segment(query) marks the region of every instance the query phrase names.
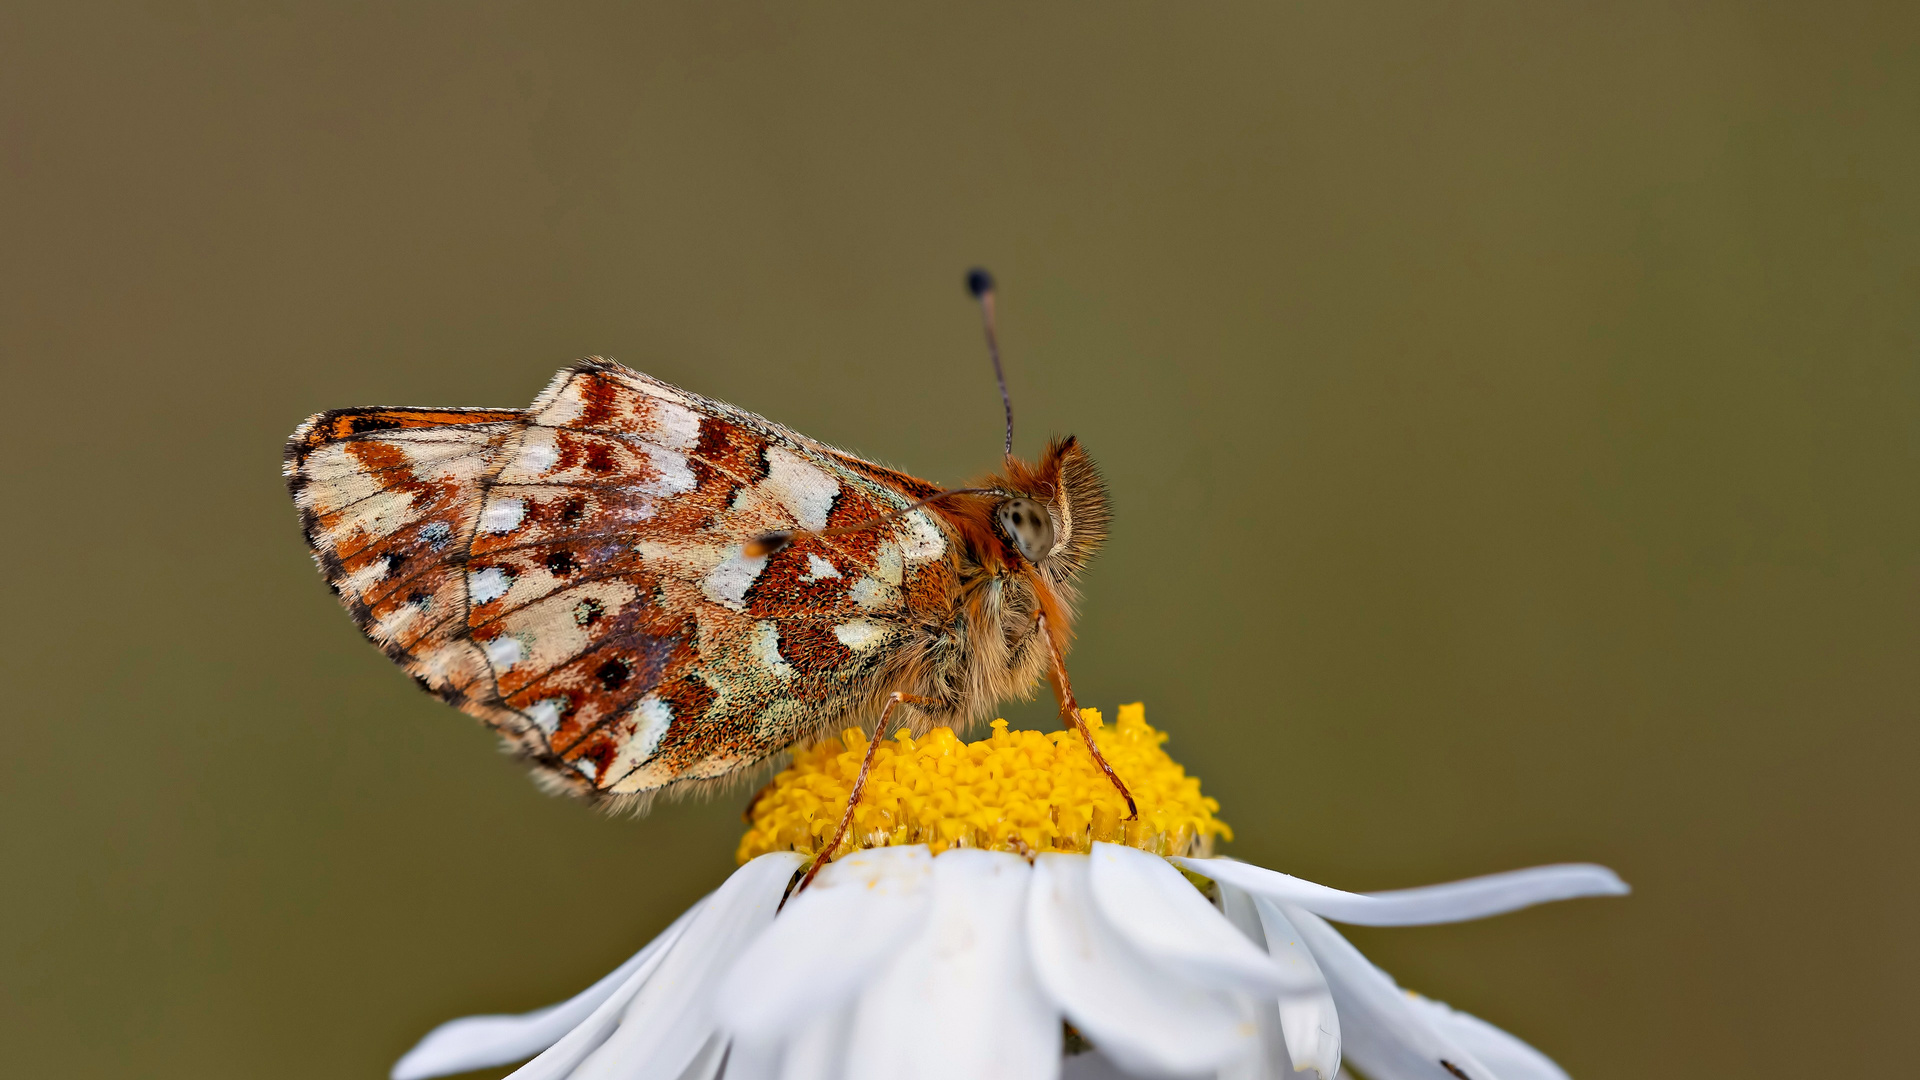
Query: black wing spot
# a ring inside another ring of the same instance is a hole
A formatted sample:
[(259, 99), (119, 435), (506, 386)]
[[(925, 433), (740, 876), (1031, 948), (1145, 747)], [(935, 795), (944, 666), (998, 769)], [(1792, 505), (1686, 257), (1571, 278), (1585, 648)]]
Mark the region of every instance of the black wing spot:
[(564, 576), (570, 574), (577, 569), (578, 565), (572, 553), (565, 550), (559, 550), (548, 555), (545, 561), (547, 569), (556, 576)]
[(598, 668), (596, 675), (604, 689), (611, 691), (617, 689), (628, 681), (632, 674), (632, 667), (623, 659), (615, 658), (607, 661)]

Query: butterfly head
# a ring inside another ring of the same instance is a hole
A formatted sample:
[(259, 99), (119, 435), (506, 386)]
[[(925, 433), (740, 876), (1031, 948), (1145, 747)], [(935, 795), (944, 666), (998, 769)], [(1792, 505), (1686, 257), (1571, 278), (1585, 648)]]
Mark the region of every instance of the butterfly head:
[(994, 533), (1019, 560), (1057, 579), (1077, 576), (1105, 540), (1110, 516), (1105, 486), (1095, 465), (1073, 436), (1053, 441), (1036, 464), (1008, 458), (1006, 474), (987, 478), (978, 486), (993, 489), (1001, 496), (991, 510)]

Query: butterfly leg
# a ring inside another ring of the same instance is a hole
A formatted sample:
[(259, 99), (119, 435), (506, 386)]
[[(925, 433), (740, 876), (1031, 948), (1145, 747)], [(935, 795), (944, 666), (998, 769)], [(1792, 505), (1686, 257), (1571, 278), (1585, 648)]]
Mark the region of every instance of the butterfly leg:
[(793, 890), (793, 895), (805, 889), (838, 849), (850, 827), (875, 757), (876, 751), (886, 734), (888, 718), (895, 707), (902, 704), (925, 705), (939, 705), (936, 699), (897, 692), (889, 694), (872, 738), (868, 744), (861, 766), (850, 792), (847, 806), (829, 843), (823, 847), (801, 881)]
[(1062, 718), (1080, 734), (1094, 761), (1118, 791), (1126, 803), (1129, 812), (1126, 820), (1135, 820), (1139, 817), (1136, 804), (1129, 790), (1100, 751), (1080, 712), (1072, 691), (1060, 649), (1050, 632), (1046, 618), (1043, 613), (1037, 619), (1039, 635), (1048, 651), (1051, 667), (1051, 678), (1060, 706)]

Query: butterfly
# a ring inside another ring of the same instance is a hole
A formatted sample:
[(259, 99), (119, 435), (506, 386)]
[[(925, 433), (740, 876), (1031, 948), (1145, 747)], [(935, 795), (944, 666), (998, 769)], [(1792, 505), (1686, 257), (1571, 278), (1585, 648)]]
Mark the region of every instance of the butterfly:
[[(876, 740), (896, 706), (917, 710), (921, 727), (976, 724), (1006, 698), (1029, 695), (1043, 676), (1051, 681), (1065, 719), (1084, 733), (1064, 665), (1076, 597), (1074, 582), (1107, 536), (1110, 504), (1097, 468), (1074, 437), (1053, 440), (1036, 462), (1013, 456), (1010, 400), (1004, 468), (957, 490), (942, 487), (826, 445), (757, 415), (593, 356), (561, 371), (528, 409), (365, 407), (322, 412), (302, 422), (285, 447), (284, 473), (318, 567), (364, 634), (424, 688), (492, 727), (548, 788), (588, 798), (613, 810), (642, 810), (655, 795), (722, 783), (790, 747), (875, 718)], [(997, 373), (991, 278), (972, 275)]]

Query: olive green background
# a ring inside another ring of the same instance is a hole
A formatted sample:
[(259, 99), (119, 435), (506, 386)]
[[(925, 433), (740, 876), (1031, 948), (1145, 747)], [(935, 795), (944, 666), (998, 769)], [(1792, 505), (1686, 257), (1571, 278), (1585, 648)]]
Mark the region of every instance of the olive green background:
[[(6, 747), (0, 801), (0, 1053), (15, 1076), (371, 1077), (441, 1019), (544, 1005), (591, 983), (729, 871), (742, 797), (667, 806), (643, 820), (609, 820), (539, 793), (473, 722), (423, 695), (362, 640), (312, 570), (278, 474), (281, 440), (310, 411), (359, 404), (523, 406), (572, 357), (597, 352), (930, 478), (955, 482), (997, 461), (998, 406), (961, 276), (976, 261), (997, 272), (1021, 450), (1071, 430), (1106, 468), (1119, 521), (1091, 577), (1073, 673), (1089, 704), (1142, 700), (1239, 832), (1231, 853), (1343, 888), (1399, 887), (1557, 860), (1605, 861), (1637, 891), (1460, 926), (1353, 934), (1402, 982), (1507, 1026), (1583, 1077), (1904, 1074), (1918, 981), (1920, 622), (1920, 33), (1910, 4), (1708, 4), (862, 5), (225, 4), (0, 6), (0, 343), (5, 359)], [(1050, 726), (1045, 704), (1010, 704), (1015, 721)]]

